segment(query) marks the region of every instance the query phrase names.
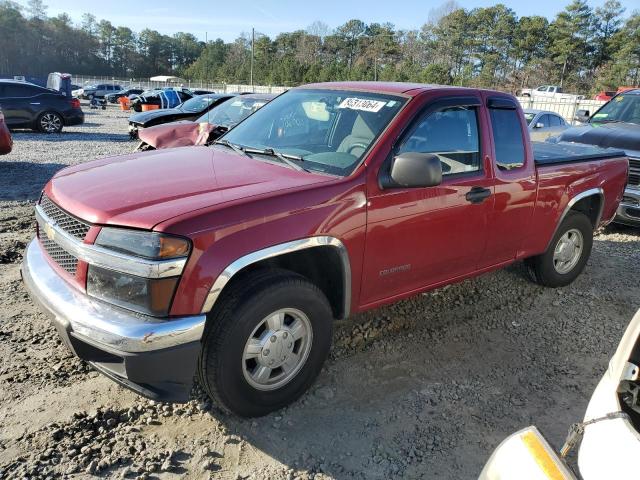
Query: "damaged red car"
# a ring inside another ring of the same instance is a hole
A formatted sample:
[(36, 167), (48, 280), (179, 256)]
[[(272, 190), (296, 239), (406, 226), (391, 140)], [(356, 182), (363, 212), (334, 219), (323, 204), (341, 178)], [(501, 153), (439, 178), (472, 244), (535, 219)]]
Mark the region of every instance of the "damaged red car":
[(207, 145), (214, 141), (224, 133), (266, 104), (277, 96), (273, 94), (247, 94), (231, 98), (212, 109), (194, 121), (179, 121), (138, 130), (140, 142), (136, 148), (137, 151), (142, 151), (196, 145)]
[(10, 153), (12, 149), (13, 144), (11, 135), (4, 118), (4, 115), (0, 109), (0, 155), (4, 155)]

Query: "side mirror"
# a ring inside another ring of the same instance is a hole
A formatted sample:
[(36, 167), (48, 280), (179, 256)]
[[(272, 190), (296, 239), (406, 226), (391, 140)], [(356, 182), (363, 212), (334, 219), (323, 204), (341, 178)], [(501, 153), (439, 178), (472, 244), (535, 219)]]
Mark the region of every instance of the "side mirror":
[(590, 116), (590, 111), (581, 109), (582, 110), (577, 110), (574, 119), (579, 122), (585, 123), (589, 120)]
[(546, 126), (542, 123), (540, 122), (537, 122), (534, 127), (534, 128), (539, 129), (543, 128)]
[(440, 160), (437, 155), (431, 153), (409, 152), (405, 152), (393, 158), (391, 164), (389, 172), (381, 176), (380, 181), (381, 188), (390, 188), (407, 187), (412, 188), (438, 186), (442, 181), (442, 165)]

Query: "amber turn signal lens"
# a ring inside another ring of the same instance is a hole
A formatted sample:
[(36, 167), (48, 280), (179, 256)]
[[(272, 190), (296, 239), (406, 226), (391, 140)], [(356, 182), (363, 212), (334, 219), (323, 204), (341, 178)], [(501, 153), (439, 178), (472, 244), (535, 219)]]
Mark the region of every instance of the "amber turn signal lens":
[(189, 252), (190, 246), (188, 241), (184, 239), (174, 237), (160, 236), (160, 241), (159, 258), (170, 258), (186, 256)]

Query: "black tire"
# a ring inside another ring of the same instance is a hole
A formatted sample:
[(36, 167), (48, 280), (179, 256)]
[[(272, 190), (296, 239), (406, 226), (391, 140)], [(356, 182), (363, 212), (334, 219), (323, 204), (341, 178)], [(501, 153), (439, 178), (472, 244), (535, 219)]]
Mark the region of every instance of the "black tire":
[[(551, 242), (547, 251), (541, 255), (529, 258), (525, 262), (529, 273), (533, 281), (541, 285), (554, 288), (568, 285), (574, 281), (580, 274), (584, 268), (589, 258), (593, 243), (593, 226), (589, 218), (582, 213), (574, 211), (570, 211), (561, 224)], [(577, 261), (567, 272), (558, 272), (554, 258), (555, 251), (562, 237), (569, 231), (578, 231), (582, 236), (582, 247)]]
[(39, 115), (36, 126), (39, 131), (43, 133), (61, 133), (64, 123), (63, 118), (56, 112), (49, 111), (43, 113)]
[[(237, 280), (219, 300), (211, 314), (204, 334), (199, 369), (200, 382), (214, 402), (223, 409), (244, 417), (262, 416), (279, 409), (295, 401), (311, 386), (320, 372), (329, 352), (332, 338), (333, 316), (329, 302), (320, 289), (305, 278), (289, 271), (272, 269), (259, 271)], [(295, 374), (283, 385), (271, 390), (261, 390), (252, 386), (244, 375), (249, 361), (243, 359), (244, 348), (256, 328), (272, 313), (282, 309), (296, 309), (304, 313), (311, 326), (312, 338), (306, 359)]]
[(143, 141), (140, 141), (136, 148), (135, 147), (134, 152), (151, 151), (156, 149), (152, 146), (148, 144)]

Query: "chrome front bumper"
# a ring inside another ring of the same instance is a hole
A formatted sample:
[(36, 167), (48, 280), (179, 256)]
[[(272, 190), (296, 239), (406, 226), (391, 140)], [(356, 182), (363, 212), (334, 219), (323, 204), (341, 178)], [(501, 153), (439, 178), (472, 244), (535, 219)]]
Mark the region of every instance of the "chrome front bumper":
[(640, 189), (627, 187), (624, 192), (623, 199), (618, 208), (614, 220), (617, 223), (621, 223), (633, 226), (640, 226)]
[(50, 264), (38, 240), (34, 238), (27, 248), (21, 270), (24, 282), (30, 294), (52, 318), (53, 323), (68, 347), (79, 357), (89, 362), (112, 379), (148, 397), (164, 400), (183, 401), (187, 398), (200, 349), (200, 341), (205, 325), (206, 315), (199, 315), (166, 319), (161, 319), (131, 312), (90, 297), (69, 284), (57, 274)]

